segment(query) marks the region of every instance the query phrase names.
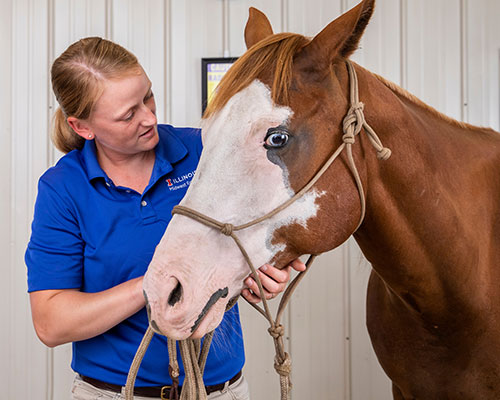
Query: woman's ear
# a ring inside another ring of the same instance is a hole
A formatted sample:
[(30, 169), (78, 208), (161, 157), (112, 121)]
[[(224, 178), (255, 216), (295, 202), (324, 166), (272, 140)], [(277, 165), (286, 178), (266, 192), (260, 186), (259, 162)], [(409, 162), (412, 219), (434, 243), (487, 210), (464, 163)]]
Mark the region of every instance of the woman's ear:
[(95, 138), (94, 137), (94, 135), (87, 122), (79, 119), (75, 117), (69, 117), (67, 118), (67, 122), (68, 124), (78, 135), (87, 140)]
[(247, 49), (251, 47), (258, 42), (263, 39), (273, 34), (272, 26), (267, 18), (264, 13), (253, 7), (250, 7), (249, 12), (249, 17), (245, 29), (245, 33), (244, 33)]

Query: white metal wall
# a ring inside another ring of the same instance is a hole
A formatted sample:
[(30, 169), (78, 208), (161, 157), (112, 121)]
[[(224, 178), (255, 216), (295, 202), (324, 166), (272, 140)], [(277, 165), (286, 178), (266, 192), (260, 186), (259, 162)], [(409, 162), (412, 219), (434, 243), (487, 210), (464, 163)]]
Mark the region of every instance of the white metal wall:
[[(335, 17), (355, 4), (354, 0), (0, 0), (0, 171), (0, 252), (4, 259), (0, 284), (0, 388), (0, 399), (67, 400), (72, 376), (69, 366), (70, 346), (62, 346), (50, 351), (37, 341), (32, 327), (26, 288), (26, 274), (23, 257), (28, 238), (37, 179), (59, 156), (48, 140), (48, 122), (55, 104), (50, 91), (48, 73), (50, 62), (73, 41), (87, 35), (102, 35), (123, 44), (137, 55), (152, 79), (159, 109), (159, 120), (178, 125), (197, 126), (200, 118), (200, 58), (226, 55), (239, 56), (244, 51), (243, 30), (249, 6), (260, 8), (268, 15), (276, 31), (288, 30), (312, 36)], [(359, 63), (407, 88), (425, 101), (453, 117), (499, 129), (500, 0), (378, 0), (374, 17), (354, 58)], [(377, 400), (390, 399), (390, 386), (373, 355), (366, 330), (364, 304), (367, 279), (370, 269), (353, 241), (321, 257), (294, 297), (286, 320), (288, 346), (294, 361), (294, 398)], [(247, 352), (246, 373), (254, 399), (278, 399), (278, 384), (272, 365), (272, 344), (261, 316), (242, 304), (242, 315)]]

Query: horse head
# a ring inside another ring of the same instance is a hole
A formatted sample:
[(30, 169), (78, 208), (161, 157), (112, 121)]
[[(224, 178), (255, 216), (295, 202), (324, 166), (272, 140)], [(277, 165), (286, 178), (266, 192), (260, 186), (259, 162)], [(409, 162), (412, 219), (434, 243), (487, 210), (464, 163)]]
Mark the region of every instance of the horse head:
[[(264, 14), (252, 7), (245, 31), (245, 38), (248, 50), (232, 67), (224, 77), (204, 116), (202, 127), (203, 151), (196, 174), (181, 205), (232, 226), (241, 225), (265, 215), (291, 198), (305, 186), (342, 142), (342, 123), (349, 106), (349, 85), (345, 61), (356, 48), (373, 10), (375, 0), (364, 0), (357, 6), (333, 21), (312, 39), (292, 33), (273, 34), (271, 25)], [(239, 295), (250, 268), (232, 239), (218, 230), (183, 215), (175, 214), (155, 252), (144, 280), (144, 287), (153, 328), (173, 339), (202, 336), (218, 326), (229, 301)], [(300, 255), (325, 252), (343, 243), (356, 229), (361, 216), (360, 197), (345, 155), (341, 154), (309, 191), (287, 207), (263, 221), (236, 232), (254, 266), (270, 263), (281, 268)], [(359, 166), (361, 180), (366, 179), (362, 162)]]

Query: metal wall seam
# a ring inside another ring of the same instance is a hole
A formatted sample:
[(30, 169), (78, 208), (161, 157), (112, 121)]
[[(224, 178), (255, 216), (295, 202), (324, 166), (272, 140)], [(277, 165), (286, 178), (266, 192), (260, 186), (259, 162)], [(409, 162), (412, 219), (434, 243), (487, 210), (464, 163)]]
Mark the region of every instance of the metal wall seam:
[(134, 23), (132, 16), (132, 5), (133, 1), (132, 0), (128, 0), (127, 3), (127, 9), (128, 15), (127, 13), (128, 21), (127, 38), (127, 42), (125, 47), (128, 49), (132, 48), (132, 44), (131, 39), (134, 35), (130, 35), (133, 29)]
[(229, 0), (223, 0), (222, 7), (222, 19), (223, 23), (222, 28), (222, 44), (223, 52), (222, 50), (223, 57), (230, 57), (230, 38), (229, 33), (230, 27), (229, 4)]
[(85, 0), (85, 36), (90, 36), (91, 28), (91, 6), (89, 0)]
[(152, 33), (152, 28), (153, 24), (151, 23), (152, 19), (152, 11), (153, 7), (150, 6), (146, 8), (145, 18), (148, 23), (148, 28), (147, 32), (144, 32), (143, 39), (144, 59), (148, 66), (148, 70), (152, 68), (151, 53), (151, 40), (153, 36)]
[(172, 122), (172, 15), (172, 9), (171, 0), (165, 0), (164, 5), (164, 13), (163, 17), (164, 21), (164, 63), (166, 70), (166, 76), (164, 80), (164, 114), (165, 122), (170, 123)]
[(289, 30), (289, 7), (288, 0), (281, 0), (281, 28), (282, 32), (288, 32)]
[[(15, 261), (16, 211), (14, 206), (16, 199), (15, 183), (16, 165), (15, 159), (16, 149), (16, 142), (19, 135), (13, 135), (14, 129), (17, 124), (15, 117), (15, 110), (14, 106), (16, 99), (17, 90), (15, 90), (14, 73), (17, 67), (16, 63), (19, 47), (15, 45), (16, 31), (16, 8), (19, 7), (19, 2), (11, 0), (12, 25), (11, 30), (12, 41), (11, 46), (11, 91), (10, 95), (11, 99), (11, 130), (10, 134), (11, 138), (10, 143), (11, 150), (10, 171), (10, 213), (11, 217), (9, 229), (10, 247), (9, 255), (10, 265)], [(10, 323), (14, 320), (14, 303), (13, 289), (15, 286), (15, 278), (11, 267), (9, 268), (8, 277), (10, 282), (9, 287), (9, 294), (8, 315), (9, 327), (8, 342), (13, 343), (13, 339), (15, 332), (14, 324)], [(14, 368), (10, 367), (8, 370), (8, 386), (6, 391), (9, 398), (12, 398), (13, 392), (12, 383), (12, 376), (14, 372)], [(8, 346), (8, 358), (10, 366), (15, 365), (14, 358), (16, 347), (15, 346)]]
[[(48, 0), (47, 15), (47, 25), (48, 29), (47, 33), (48, 39), (47, 47), (48, 61), (48, 71), (50, 72), (51, 63), (54, 61), (55, 56), (54, 52), (55, 46), (55, 35), (54, 31), (55, 27), (55, 9), (54, 0)], [(51, 92), (51, 85), (49, 79), (47, 82), (47, 102), (48, 106), (47, 113), (47, 131), (50, 137), (52, 116), (57, 106), (54, 97)], [(54, 147), (51, 143), (51, 140), (47, 140), (47, 159), (48, 163), (47, 168), (55, 163), (55, 157)]]
[(468, 104), (469, 98), (468, 75), (468, 55), (469, 51), (468, 46), (468, 0), (460, 0), (460, 23), (461, 41), (460, 45), (461, 59), (461, 68), (460, 72), (461, 78), (461, 120), (465, 122), (469, 122)]
[(407, 0), (400, 0), (400, 51), (401, 55), (400, 64), (400, 86), (405, 89), (409, 88), (408, 87), (408, 18), (408, 5)]
[[(51, 92), (51, 87), (50, 80), (47, 80), (47, 133), (49, 137), (47, 141), (46, 140), (47, 145), (46, 149), (47, 153), (47, 168), (55, 163), (55, 152), (50, 140), (52, 116), (55, 110), (55, 104), (54, 97)], [(47, 67), (50, 74), (50, 66), (54, 59), (54, 49), (55, 45), (54, 40), (55, 11), (54, 0), (47, 0), (47, 45), (48, 63)], [(55, 373), (54, 368), (54, 348), (46, 348), (46, 400), (54, 400), (54, 377)]]
[[(31, 200), (33, 199), (34, 187), (29, 183), (34, 182), (33, 166), (34, 154), (33, 147), (34, 143), (33, 136), (33, 109), (31, 100), (35, 99), (34, 95), (33, 86), (34, 68), (38, 67), (38, 63), (35, 65), (33, 57), (33, 47), (34, 39), (33, 35), (34, 17), (34, 0), (28, 0), (28, 24), (27, 28), (28, 32), (27, 55), (28, 74), (27, 81), (27, 95), (28, 95), (26, 103), (27, 121), (27, 162), (28, 166), (27, 171), (27, 195), (25, 199), (25, 210), (29, 210), (32, 206)], [(29, 227), (28, 213), (26, 215), (25, 226)]]
[(105, 14), (106, 12), (105, 19), (105, 31), (106, 39), (113, 41), (113, 1), (111, 0), (105, 0)]
[(340, 7), (341, 14), (345, 13), (348, 9), (349, 8), (348, 1), (349, 0), (341, 0)]
[(344, 339), (345, 337), (344, 348), (344, 399), (351, 400), (352, 396), (352, 353), (351, 348), (352, 344), (351, 337), (351, 315), (352, 311), (351, 296), (351, 259), (350, 254), (351, 238), (342, 246), (343, 272), (343, 283), (344, 291), (343, 298), (344, 298), (343, 311)]

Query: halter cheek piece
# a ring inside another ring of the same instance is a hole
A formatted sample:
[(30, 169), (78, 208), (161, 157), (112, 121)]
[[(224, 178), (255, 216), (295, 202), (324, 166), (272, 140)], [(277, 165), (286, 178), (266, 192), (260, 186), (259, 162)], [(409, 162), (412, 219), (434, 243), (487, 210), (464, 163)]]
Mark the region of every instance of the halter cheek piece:
[[(280, 322), (284, 310), (293, 292), (304, 275), (309, 269), (316, 255), (311, 255), (306, 263), (306, 271), (300, 272), (297, 276), (289, 285), (282, 296), (278, 309), (276, 319), (272, 317), (260, 278), (246, 250), (235, 232), (242, 230), (260, 223), (274, 216), (289, 206), (311, 189), (346, 147), (349, 168), (355, 179), (360, 198), (361, 208), (360, 218), (355, 231), (359, 228), (365, 216), (366, 206), (364, 190), (352, 153), (352, 146), (355, 142), (355, 137), (364, 129), (371, 143), (377, 152), (377, 157), (382, 160), (387, 160), (391, 155), (391, 151), (383, 146), (378, 136), (366, 121), (363, 112), (364, 104), (359, 101), (359, 95), (357, 75), (351, 62), (346, 60), (350, 81), (350, 107), (346, 116), (343, 121), (343, 130), (342, 143), (307, 184), (291, 198), (270, 212), (261, 217), (247, 223), (235, 226), (228, 223), (223, 223), (190, 208), (178, 205), (173, 208), (172, 213), (182, 215), (193, 219), (203, 224), (218, 230), (223, 234), (232, 238), (240, 250), (251, 270), (253, 277), (257, 283), (264, 308), (251, 303), (268, 321), (271, 326), (268, 330), (274, 341), (276, 353), (274, 367), (280, 376), (281, 400), (288, 399), (291, 386), (290, 380), (291, 362), (289, 354), (284, 351), (284, 345), (283, 341), (284, 329)], [(204, 392), (202, 376), (208, 350), (205, 345), (200, 350), (200, 344), (189, 339), (181, 341), (181, 350), (186, 370), (186, 378), (180, 398), (206, 399), (206, 394), (199, 392)], [(131, 400), (133, 386), (137, 372), (138, 367), (144, 354), (141, 348), (148, 345), (153, 334), (150, 326), (137, 353), (129, 373), (125, 390), (125, 400)], [(168, 344), (171, 356), (170, 369), (173, 380), (179, 375), (176, 352), (175, 345)], [(184, 397), (185, 392), (189, 391), (193, 397)], [(190, 368), (185, 364), (194, 364)], [(194, 376), (189, 372), (194, 369)], [(209, 346), (210, 340), (205, 339)], [(194, 378), (194, 383), (189, 382)], [(186, 357), (190, 359), (189, 363)]]

